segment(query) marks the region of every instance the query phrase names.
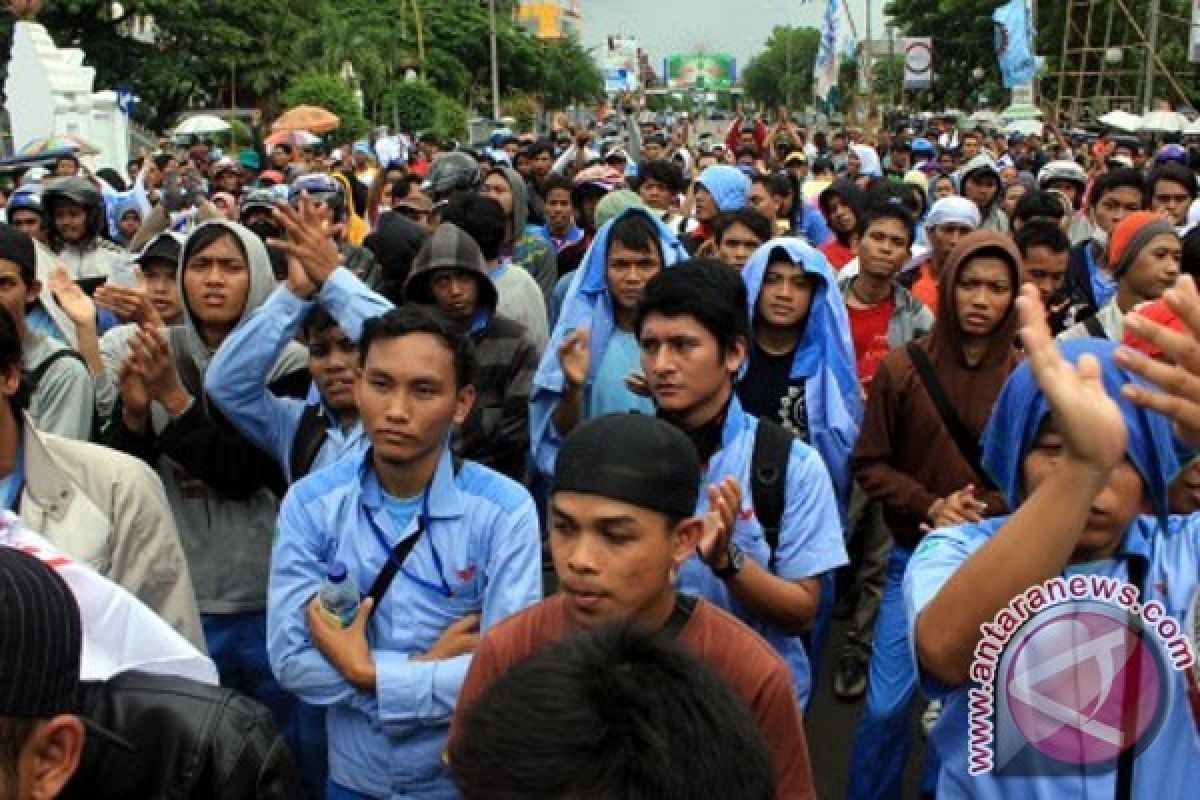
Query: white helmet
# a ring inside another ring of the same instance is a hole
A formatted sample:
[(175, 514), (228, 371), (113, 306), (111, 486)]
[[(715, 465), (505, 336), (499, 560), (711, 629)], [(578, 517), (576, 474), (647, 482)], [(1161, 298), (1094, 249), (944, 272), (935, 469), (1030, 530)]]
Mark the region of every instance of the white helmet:
[(1081, 191), (1087, 184), (1087, 176), (1083, 168), (1073, 161), (1069, 160), (1056, 160), (1048, 163), (1039, 171), (1037, 178), (1038, 188), (1045, 188), (1048, 183), (1055, 181), (1067, 181), (1078, 185)]

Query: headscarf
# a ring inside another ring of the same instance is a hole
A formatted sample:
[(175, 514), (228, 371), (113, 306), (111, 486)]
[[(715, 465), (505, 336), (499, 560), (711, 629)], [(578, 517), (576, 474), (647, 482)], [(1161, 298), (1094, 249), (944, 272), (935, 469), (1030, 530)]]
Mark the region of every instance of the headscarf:
[(873, 147), (861, 144), (851, 144), (850, 148), (858, 158), (860, 163), (859, 175), (871, 177), (881, 177), (883, 173), (880, 160), (878, 154)]

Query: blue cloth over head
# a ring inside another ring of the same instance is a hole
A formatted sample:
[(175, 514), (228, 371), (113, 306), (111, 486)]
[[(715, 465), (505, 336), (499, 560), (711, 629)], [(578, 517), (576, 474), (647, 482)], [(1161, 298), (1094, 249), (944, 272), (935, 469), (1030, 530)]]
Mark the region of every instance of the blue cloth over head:
[(734, 211), (746, 207), (751, 186), (751, 181), (743, 172), (734, 167), (726, 165), (714, 165), (704, 169), (697, 181), (711, 194), (720, 212)]

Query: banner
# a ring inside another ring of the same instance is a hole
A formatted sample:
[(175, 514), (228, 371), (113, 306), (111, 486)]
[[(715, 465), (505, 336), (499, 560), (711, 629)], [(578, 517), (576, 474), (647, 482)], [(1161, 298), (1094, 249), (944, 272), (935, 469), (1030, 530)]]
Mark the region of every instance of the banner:
[(612, 93), (627, 91), (638, 91), (640, 87), (639, 43), (635, 37), (608, 36), (602, 72), (604, 76), (607, 92)]
[(839, 66), (840, 18), (840, 0), (828, 0), (823, 20), (820, 43), (814, 67), (814, 92), (816, 100), (827, 103), (833, 102), (831, 95), (837, 89)]
[(1017, 85), (1031, 82), (1037, 74), (1037, 63), (1032, 50), (1032, 39), (1034, 32), (1025, 0), (1012, 0), (994, 11), (993, 18), (996, 51), (1004, 86), (1010, 89)]
[(664, 68), (664, 78), (669, 89), (725, 90), (731, 88), (736, 80), (736, 61), (732, 55), (724, 53), (710, 54), (674, 54), (666, 58)]
[(903, 88), (907, 90), (931, 89), (933, 81), (933, 41), (931, 37), (911, 37), (899, 40), (903, 46), (904, 63)]

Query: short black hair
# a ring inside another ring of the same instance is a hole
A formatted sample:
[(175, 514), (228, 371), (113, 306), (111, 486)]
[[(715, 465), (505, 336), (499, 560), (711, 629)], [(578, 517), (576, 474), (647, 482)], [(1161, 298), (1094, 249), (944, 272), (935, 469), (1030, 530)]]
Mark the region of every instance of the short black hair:
[(574, 193), (574, 184), (572, 180), (558, 173), (552, 173), (548, 175), (543, 183), (543, 187), (542, 197), (547, 199), (551, 191), (556, 190), (563, 190), (567, 191), (569, 195)]
[(751, 176), (750, 181), (752, 185), (762, 185), (772, 196), (782, 197), (794, 194), (794, 189), (788, 175), (777, 172), (758, 174)]
[(554, 145), (549, 139), (541, 139), (529, 145), (524, 151), (527, 156), (532, 159), (543, 153), (548, 153), (552, 158), (554, 155)]
[(727, 232), (736, 224), (741, 224), (749, 230), (764, 243), (773, 238), (775, 232), (773, 222), (762, 212), (753, 208), (743, 208), (721, 213), (712, 221), (713, 241), (718, 245), (722, 242)]
[(359, 364), (364, 367), (371, 346), (378, 341), (395, 339), (414, 333), (426, 333), (440, 339), (453, 356), (456, 388), (460, 389), (472, 384), (475, 370), (475, 358), (473, 346), (469, 336), (464, 334), (441, 312), (434, 307), (421, 305), (408, 305), (392, 309), (380, 316), (374, 317), (365, 322), (359, 344)]
[(1067, 215), (1067, 208), (1060, 196), (1050, 190), (1038, 189), (1031, 189), (1026, 192), (1017, 203), (1012, 215), (1014, 220), (1018, 220), (1024, 223), (1037, 219), (1061, 220)]
[(749, 330), (747, 294), (745, 285), (740, 274), (719, 260), (707, 258), (686, 261), (660, 272), (647, 282), (635, 311), (634, 332), (640, 338), (644, 322), (651, 313), (658, 313), (668, 317), (691, 316), (716, 338), (721, 354), (727, 354), (735, 347), (739, 339), (749, 340)]
[(152, 160), (157, 169), (161, 171), (165, 169), (172, 160), (176, 160), (174, 156), (168, 153), (160, 153), (152, 157)]
[(465, 800), (505, 800), (663, 798), (769, 800), (774, 797), (776, 778), (769, 748), (749, 708), (720, 674), (670, 638), (643, 630), (628, 621), (603, 625), (548, 646), (508, 669), (462, 714), (460, 728), (448, 751), (451, 775)]
[(1146, 183), (1146, 202), (1147, 208), (1152, 201), (1156, 185), (1160, 181), (1164, 180), (1177, 183), (1183, 186), (1191, 198), (1195, 199), (1197, 195), (1197, 188), (1195, 175), (1187, 166), (1174, 162), (1169, 162), (1155, 167), (1150, 173)]
[(1127, 187), (1136, 189), (1140, 193), (1144, 194), (1147, 188), (1142, 173), (1135, 169), (1124, 167), (1110, 170), (1096, 179), (1088, 195), (1088, 204), (1092, 209), (1097, 206), (1105, 194), (1119, 188)]
[[(23, 351), (20, 334), (16, 324), (9, 312), (4, 307), (0, 306), (0, 370), (6, 370), (15, 366), (18, 370), (22, 370), (22, 363)], [(30, 395), (29, 388), (23, 376), (20, 386), (15, 394), (8, 399), (14, 414), (18, 416), (28, 405)]]
[(406, 197), (411, 193), (411, 188), (416, 181), (410, 176), (404, 175), (394, 180), (391, 185), (391, 189), (393, 202)]
[(870, 204), (858, 221), (857, 232), (860, 237), (864, 236), (870, 227), (879, 220), (890, 219), (898, 221), (904, 228), (907, 234), (908, 244), (912, 245), (915, 235), (915, 219), (906, 206), (901, 203), (885, 202), (877, 202)]
[(738, 159), (745, 157), (749, 157), (757, 159), (759, 155), (757, 148), (750, 145), (742, 145), (735, 149), (735, 158)]
[(1030, 248), (1037, 247), (1044, 247), (1055, 253), (1064, 253), (1070, 250), (1070, 240), (1057, 223), (1045, 218), (1034, 218), (1027, 221), (1014, 235), (1014, 241), (1022, 257), (1026, 257)]
[(667, 186), (671, 191), (678, 192), (682, 191), (684, 187), (684, 182), (682, 170), (678, 164), (666, 159), (657, 159), (649, 161), (643, 161), (638, 167), (637, 182), (636, 186), (639, 190), (646, 181), (652, 180)]
[(485, 260), (490, 261), (498, 259), (505, 236), (508, 220), (503, 208), (495, 199), (474, 191), (455, 192), (443, 208), (441, 214), (441, 221), (454, 224), (473, 238), (478, 246)]
[(627, 213), (617, 218), (609, 230), (606, 245), (610, 252), (614, 243), (619, 243), (627, 248), (641, 252), (654, 252), (658, 254), (661, 263), (664, 259), (658, 229), (648, 215), (640, 213)]
[(305, 318), (301, 326), (301, 336), (304, 341), (310, 343), (313, 338), (332, 328), (336, 327), (340, 324), (322, 305), (315, 305)]
[(13, 787), (17, 785), (17, 763), (21, 753), (40, 721), (40, 719), (4, 716), (0, 716), (0, 786)]

